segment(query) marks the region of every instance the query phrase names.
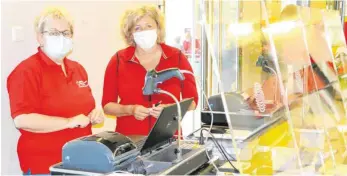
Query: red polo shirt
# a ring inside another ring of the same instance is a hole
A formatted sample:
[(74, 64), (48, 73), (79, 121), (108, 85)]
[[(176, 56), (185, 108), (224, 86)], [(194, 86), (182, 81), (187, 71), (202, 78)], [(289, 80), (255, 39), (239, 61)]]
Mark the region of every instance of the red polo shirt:
[[(69, 118), (81, 114), (87, 115), (95, 108), (95, 102), (88, 84), (88, 79), (86, 71), (81, 65), (74, 61), (69, 60), (65, 58), (64, 62), (67, 74), (66, 78), (60, 65), (58, 65), (50, 59), (38, 47), (38, 52), (22, 62), (15, 68), (9, 76), (7, 82), (7, 86), (10, 100), (11, 114), (13, 118), (22, 114), (36, 113), (51, 116), (56, 116), (65, 118)], [(22, 171), (27, 173), (29, 169), (32, 174), (42, 174), (49, 173), (49, 167), (54, 164), (61, 162), (63, 145), (67, 142), (78, 137), (91, 134), (91, 125), (84, 128), (65, 129), (60, 131), (48, 133), (34, 133), (23, 130), (20, 130), (21, 134), (18, 143), (17, 151)]]
[[(142, 89), (144, 85), (144, 79), (147, 72), (135, 56), (135, 47), (131, 46), (118, 52), (119, 64), (117, 67), (117, 54), (112, 57), (108, 65), (105, 73), (103, 93), (102, 104), (103, 108), (108, 102), (118, 102), (123, 105), (133, 105), (135, 104), (144, 106), (149, 108), (160, 101), (164, 104), (169, 104), (174, 103), (171, 97), (164, 94), (157, 94), (150, 96), (143, 96)], [(184, 100), (184, 98), (194, 98), (196, 104), (198, 101), (198, 95), (194, 76), (189, 74), (185, 74), (185, 79), (182, 83), (179, 79), (175, 78), (166, 81), (158, 86), (160, 89), (168, 91), (180, 100), (180, 94)], [(157, 119), (153, 117), (148, 117), (142, 121), (136, 120), (134, 116), (125, 116), (117, 118), (117, 124), (116, 131), (126, 135), (147, 135)], [(190, 64), (184, 55), (177, 49), (161, 43), (161, 46), (163, 53), (159, 63), (155, 69), (159, 71), (174, 67), (193, 72)], [(117, 68), (119, 69), (118, 76), (117, 75)]]

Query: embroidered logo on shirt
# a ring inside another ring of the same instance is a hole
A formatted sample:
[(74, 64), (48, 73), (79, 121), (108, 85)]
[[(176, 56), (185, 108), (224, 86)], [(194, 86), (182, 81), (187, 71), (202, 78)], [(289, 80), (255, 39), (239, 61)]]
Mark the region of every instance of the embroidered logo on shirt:
[(88, 86), (88, 81), (76, 81), (76, 85), (77, 84), (79, 88), (88, 87), (89, 85)]

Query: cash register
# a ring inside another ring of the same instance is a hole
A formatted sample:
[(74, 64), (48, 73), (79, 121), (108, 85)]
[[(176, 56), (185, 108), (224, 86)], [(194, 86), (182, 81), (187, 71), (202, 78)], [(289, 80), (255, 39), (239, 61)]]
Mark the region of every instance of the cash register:
[[(184, 142), (182, 146), (182, 160), (175, 162), (176, 158), (176, 148), (177, 144), (174, 135), (177, 130), (177, 105), (172, 105), (164, 108), (148, 136), (142, 140), (144, 142), (135, 142), (130, 138), (119, 133), (106, 131), (101, 133), (76, 139), (65, 144), (62, 153), (62, 162), (51, 166), (50, 169), (52, 175), (111, 175), (115, 173), (119, 173), (151, 175), (186, 175), (191, 173), (208, 161), (205, 148), (193, 142)], [(182, 115), (186, 113), (193, 100), (193, 98), (180, 102)]]

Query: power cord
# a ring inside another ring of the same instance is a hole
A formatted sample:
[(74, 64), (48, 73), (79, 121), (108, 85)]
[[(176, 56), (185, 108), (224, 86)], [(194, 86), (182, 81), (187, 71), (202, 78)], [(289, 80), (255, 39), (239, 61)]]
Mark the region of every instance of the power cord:
[[(214, 114), (212, 113), (212, 109), (209, 103), (208, 98), (204, 91), (202, 91), (203, 95), (203, 96), (207, 102), (207, 105), (209, 109), (211, 112), (211, 122), (210, 126), (208, 130), (206, 129), (201, 129), (201, 131), (199, 143), (201, 145), (205, 144), (204, 143), (202, 131), (207, 131), (211, 136), (215, 145), (216, 145), (218, 149), (234, 169), (236, 173), (240, 173), (238, 169), (234, 166), (226, 155), (225, 152), (229, 154), (230, 157), (234, 160), (236, 159), (234, 158), (227, 152), (226, 151), (223, 147), (221, 147), (214, 137), (211, 132), (213, 126), (214, 118)], [(180, 72), (184, 74), (185, 73), (192, 75), (194, 77), (195, 77), (193, 73), (191, 71), (185, 70), (180, 70)], [(217, 171), (219, 171), (217, 167), (216, 166), (212, 160), (212, 165), (214, 166)], [(196, 79), (196, 80), (198, 83), (199, 87), (201, 87), (199, 80), (200, 79)], [(207, 157), (208, 157), (210, 161), (211, 159), (209, 156), (207, 151), (206, 150)], [(207, 142), (208, 138), (207, 136), (205, 142)]]
[[(234, 160), (235, 160), (232, 156), (232, 154), (227, 151), (224, 146), (224, 142), (227, 142), (223, 140), (223, 141), (220, 142), (221, 149), (222, 148), (225, 152), (226, 154)], [(224, 134), (223, 133), (221, 138), (223, 139), (224, 139), (223, 136), (224, 138)]]
[[(217, 141), (213, 135), (212, 135), (210, 131), (207, 132), (212, 136), (212, 137), (214, 144), (218, 147), (220, 147), (218, 148), (228, 154), (233, 161), (237, 160), (229, 153), (228, 153), (224, 147), (225, 146), (223, 146), (217, 142)], [(200, 132), (201, 132), (199, 144), (200, 142), (200, 145), (203, 145), (204, 143), (203, 139), (202, 141), (203, 137), (202, 131), (204, 130), (205, 131), (208, 129), (202, 129)], [(206, 138), (208, 138), (207, 136)]]
[[(202, 145), (204, 144), (203, 138), (203, 134), (202, 131), (205, 131), (209, 133), (210, 134), (215, 145), (219, 151), (223, 156), (229, 163), (232, 166), (236, 173), (240, 173), (238, 169), (234, 166), (227, 156), (224, 151), (215, 138), (212, 133), (208, 130), (203, 128), (202, 130), (201, 128), (200, 134), (200, 138), (199, 142), (201, 146)], [(234, 160), (236, 159), (231, 156), (230, 157)]]

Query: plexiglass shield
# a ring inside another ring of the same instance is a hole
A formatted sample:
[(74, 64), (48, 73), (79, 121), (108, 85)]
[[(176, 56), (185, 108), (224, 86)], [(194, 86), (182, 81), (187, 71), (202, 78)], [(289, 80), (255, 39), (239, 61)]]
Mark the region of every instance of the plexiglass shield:
[[(206, 32), (209, 55), (213, 64), (213, 73), (217, 79), (217, 83), (220, 91), (209, 97), (209, 103), (204, 112), (213, 115), (213, 121), (222, 122), (219, 118), (225, 118), (225, 123), (228, 127), (231, 140), (225, 146), (231, 147), (235, 151), (231, 154), (235, 159), (234, 165), (241, 173), (248, 174), (268, 175), (277, 174), (323, 174), (344, 173), (343, 168), (346, 168), (346, 139), (344, 132), (346, 121), (345, 101), (346, 67), (346, 57), (347, 51), (339, 15), (337, 12), (292, 5), (285, 6), (277, 13), (270, 11), (268, 6), (262, 1), (248, 1), (243, 3), (243, 8), (260, 7), (254, 14), (243, 14), (236, 20), (211, 20), (208, 16), (208, 10), (205, 4), (201, 4), (202, 23)], [(232, 43), (233, 50), (237, 51), (239, 63), (237, 90), (227, 89), (221, 76), (221, 63), (218, 57), (222, 51), (215, 42), (212, 32), (215, 24), (227, 26), (227, 37), (222, 39)], [(249, 133), (241, 135), (244, 130), (248, 129)]]

